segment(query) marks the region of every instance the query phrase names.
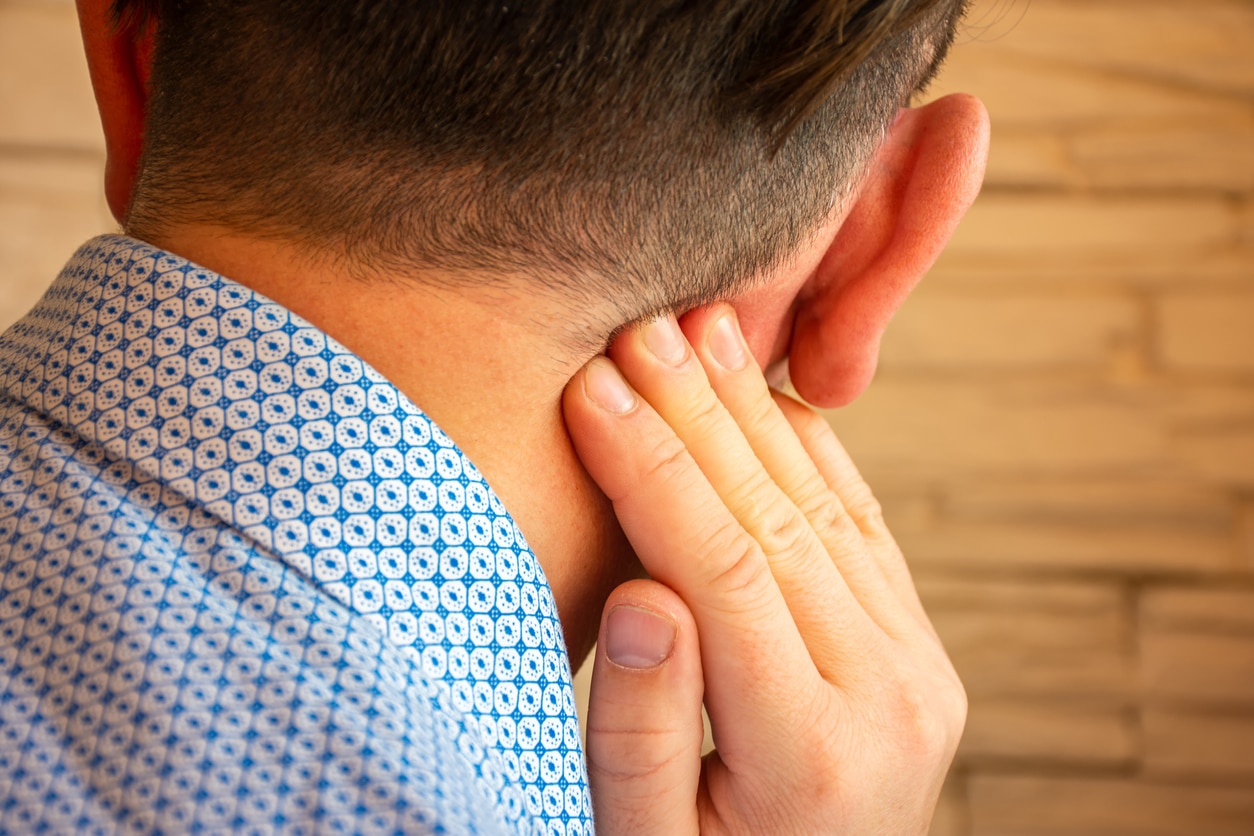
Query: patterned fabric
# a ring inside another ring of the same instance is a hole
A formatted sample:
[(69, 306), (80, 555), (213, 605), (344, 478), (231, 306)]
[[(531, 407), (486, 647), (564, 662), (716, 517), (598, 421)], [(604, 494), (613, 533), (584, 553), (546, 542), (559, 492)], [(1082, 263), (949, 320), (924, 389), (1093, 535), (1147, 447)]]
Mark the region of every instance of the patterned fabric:
[(36, 308), (0, 339), (0, 832), (312, 832), (591, 833), (591, 810), (568, 662), (550, 586), (513, 520), (469, 460), (421, 411), (377, 372), (305, 321), (245, 287), (135, 240), (106, 235), (83, 246)]

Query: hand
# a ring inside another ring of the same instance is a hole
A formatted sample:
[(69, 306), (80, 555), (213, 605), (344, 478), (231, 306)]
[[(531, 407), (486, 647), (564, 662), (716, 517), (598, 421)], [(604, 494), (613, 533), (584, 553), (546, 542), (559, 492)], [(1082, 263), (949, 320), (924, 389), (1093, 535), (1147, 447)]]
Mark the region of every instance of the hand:
[[(924, 834), (964, 725), (965, 692), (916, 596), (906, 565), (882, 519), (878, 505), (824, 420), (802, 404), (769, 390), (726, 305), (686, 315), (682, 331), (671, 316), (628, 331), (573, 379), (563, 398), (567, 424), (582, 462), (613, 504), (620, 523), (653, 580), (632, 581), (616, 589), (605, 606), (592, 682), (587, 751), (598, 833)], [(708, 710), (717, 750), (701, 760), (701, 700)]]

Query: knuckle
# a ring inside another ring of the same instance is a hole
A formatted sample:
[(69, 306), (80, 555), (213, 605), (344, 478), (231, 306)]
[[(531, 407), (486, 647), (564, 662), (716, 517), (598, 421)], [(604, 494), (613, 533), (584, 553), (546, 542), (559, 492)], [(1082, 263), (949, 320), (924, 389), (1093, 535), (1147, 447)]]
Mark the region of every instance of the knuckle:
[(871, 492), (864, 482), (859, 479), (857, 484), (852, 492), (852, 500), (848, 512), (864, 531), (868, 534), (886, 532), (887, 528), (882, 504)]
[(769, 565), (759, 544), (745, 533), (736, 523), (729, 522), (718, 527), (707, 541), (707, 546), (702, 551), (712, 563), (712, 573), (707, 583), (708, 587), (721, 597), (735, 601), (759, 601), (771, 581)]
[(851, 755), (850, 738), (847, 732), (849, 718), (843, 714), (830, 699), (813, 699), (802, 713), (804, 720), (800, 727), (814, 730), (810, 745), (796, 755), (801, 768), (798, 773), (804, 795), (818, 810), (831, 810), (843, 808), (852, 800), (846, 797), (848, 777), (845, 773)]
[(588, 755), (587, 762), (590, 780), (596, 784), (615, 783), (634, 783), (666, 774), (674, 764), (687, 756), (692, 745), (678, 730), (647, 727), (607, 727), (593, 723), (588, 726)]
[(778, 412), (778, 407), (768, 391), (764, 390), (764, 397), (754, 398), (747, 405), (742, 416), (739, 421), (745, 428), (764, 433), (774, 426)]
[(780, 493), (776, 485), (764, 471), (760, 470), (727, 494), (729, 507), (741, 509), (746, 529), (753, 532), (763, 551), (768, 555), (788, 554), (804, 549), (815, 533), (805, 516)]
[(769, 519), (765, 520), (759, 540), (765, 553), (769, 555), (782, 555), (795, 554), (807, 551), (814, 533), (807, 520), (793, 508), (785, 508), (771, 511)]
[(756, 467), (751, 473), (725, 492), (728, 507), (744, 509), (749, 522), (752, 526), (763, 521), (772, 512), (774, 495), (778, 490), (764, 470)]
[(880, 703), (888, 730), (899, 749), (911, 756), (935, 762), (950, 759), (956, 750), (966, 720), (967, 704), (965, 691), (956, 677), (944, 677), (940, 680), (915, 673), (905, 673), (894, 677), (886, 693), (881, 694)]
[(656, 444), (645, 457), (642, 472), (642, 480), (647, 483), (660, 483), (664, 485), (679, 479), (685, 469), (695, 465), (686, 447), (680, 439), (673, 435), (668, 435)]
[(806, 516), (820, 540), (834, 557), (841, 555), (865, 554), (869, 544), (867, 536), (851, 517), (835, 492), (826, 488), (817, 499), (807, 505)]
[(847, 514), (836, 493), (829, 488), (823, 488), (805, 502), (805, 514), (814, 530), (826, 539), (829, 535), (842, 535), (848, 532), (848, 519)]
[(853, 523), (868, 542), (886, 548), (890, 551), (896, 551), (896, 542), (887, 525), (882, 504), (859, 479), (860, 486), (851, 492), (846, 510)]
[(916, 695), (902, 695), (901, 710), (906, 721), (903, 731), (903, 742), (907, 750), (929, 759), (935, 759), (948, 751), (951, 737), (950, 724), (937, 708), (931, 699), (921, 699)]
[(707, 386), (683, 408), (674, 425), (686, 427), (688, 431), (698, 437), (714, 437), (729, 418), (726, 409)]

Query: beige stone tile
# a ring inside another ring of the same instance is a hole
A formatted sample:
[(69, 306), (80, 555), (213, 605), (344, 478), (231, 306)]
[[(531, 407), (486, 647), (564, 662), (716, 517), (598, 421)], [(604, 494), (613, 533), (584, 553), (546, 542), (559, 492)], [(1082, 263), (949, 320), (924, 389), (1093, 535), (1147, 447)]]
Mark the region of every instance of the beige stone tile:
[(1159, 836), (1247, 836), (1254, 827), (1254, 790), (1217, 788), (1100, 777), (1046, 777), (985, 775), (976, 773), (968, 779), (973, 836)]
[(984, 609), (951, 610), (935, 606), (925, 599), (928, 612), (947, 647), (953, 655), (975, 658), (985, 654), (1009, 655), (1022, 653), (1026, 658), (1038, 653), (1043, 663), (1048, 656), (1063, 657), (1076, 651), (1099, 651), (1102, 655), (1113, 654), (1123, 656), (1130, 646), (1127, 618), (1120, 610), (1088, 613), (1063, 613), (1050, 609), (1037, 609), (1027, 606), (1011, 611)]
[(0, 122), (0, 143), (30, 147), (55, 147), (98, 150), (104, 146), (82, 48), (76, 16), (72, 5), (61, 3), (11, 3), (0, 6), (0, 112), (6, 116)]
[(1210, 425), (1191, 426), (1176, 433), (1172, 441), (1173, 455), (1186, 465), (1194, 476), (1248, 490), (1254, 490), (1254, 421), (1226, 424), (1217, 421)]
[(1242, 384), (1147, 383), (1134, 385), (1114, 384), (1092, 379), (1067, 379), (1025, 375), (993, 379), (942, 378), (930, 373), (908, 374), (885, 372), (854, 405), (825, 413), (874, 487), (880, 479), (894, 483), (954, 482), (980, 479), (1067, 478), (1088, 479), (1115, 478), (1211, 480), (1218, 485), (1246, 486), (1249, 478), (1247, 460), (1214, 439), (1225, 426), (1237, 433), (1254, 421), (1254, 387)]
[[(1071, 650), (1058, 650), (1048, 653), (1037, 650), (1023, 650), (1015, 643), (1018, 637), (1012, 636), (992, 641), (984, 647), (952, 652), (950, 656), (971, 698), (1091, 698), (1110, 699), (1125, 698), (1135, 690), (1129, 664), (1124, 655), (1108, 648), (1100, 649), (1078, 644)], [(977, 629), (981, 632), (1003, 630), (1010, 620), (978, 619), (982, 622)], [(1035, 619), (1032, 625), (1043, 631), (1063, 627), (1061, 620)], [(937, 626), (946, 642), (952, 631), (947, 622)]]
[(1164, 417), (1179, 429), (1203, 431), (1224, 426), (1234, 427), (1245, 423), (1254, 417), (1254, 387), (1243, 381), (1210, 385), (1206, 376), (1190, 376), (1194, 382), (1185, 385), (1182, 392), (1168, 384), (1161, 386), (1151, 384), (1140, 389), (1146, 396), (1143, 406), (1149, 409), (1161, 407)]
[(1230, 778), (1254, 783), (1254, 713), (1236, 714), (1229, 713), (1177, 711), (1147, 707), (1142, 716), (1144, 735), (1144, 763), (1147, 773), (1159, 776)]
[(1236, 216), (1227, 202), (1219, 198), (1178, 196), (1101, 198), (1057, 195), (988, 193), (978, 199), (952, 240), (947, 257), (963, 259), (1050, 260), (1054, 263), (1120, 261), (1137, 264), (1157, 258), (1195, 254), (1219, 248), (1234, 248), (1238, 237)]
[(1131, 631), (1127, 613), (1114, 585), (1062, 583), (1036, 580), (996, 581), (921, 577), (919, 587), (922, 600), (974, 703), (982, 700), (1062, 696), (1122, 699), (1134, 689)]
[(1085, 257), (1062, 250), (1055, 252), (1027, 252), (1016, 255), (1008, 247), (1001, 253), (986, 251), (977, 246), (944, 252), (925, 280), (930, 284), (973, 289), (1021, 286), (1036, 290), (1047, 288), (1091, 291), (1100, 288), (1122, 291), (1131, 288), (1158, 290), (1165, 288), (1226, 285), (1254, 285), (1254, 235), (1247, 231), (1240, 233), (1249, 240), (1232, 246), (1222, 243), (1217, 234), (1211, 243), (1199, 242), (1195, 248), (1159, 249), (1150, 240), (1142, 252), (1131, 246), (1127, 252)]
[(1186, 704), (1192, 705), (1213, 704), (1254, 708), (1254, 635), (1227, 635), (1207, 632), (1165, 631), (1149, 626), (1142, 626), (1139, 651), (1141, 688), (1147, 700), (1155, 703)]
[(104, 203), (102, 184), (102, 162), (91, 157), (0, 157), (0, 329), (6, 328), (34, 304), (80, 244), (96, 234), (115, 230), (115, 226)]
[(996, 571), (1016, 570), (1059, 573), (1064, 571), (1113, 572), (1128, 574), (1165, 573), (1180, 575), (1218, 576), (1233, 572), (1238, 561), (1233, 534), (1198, 527), (1155, 524), (1048, 522), (984, 522), (943, 520), (930, 527), (897, 526), (893, 531), (911, 566), (918, 570), (958, 569)]
[(1237, 193), (1254, 189), (1254, 113), (1247, 113), (1235, 119), (1211, 122), (1133, 124), (1078, 133), (1068, 139), (1069, 158), (1086, 182), (1100, 188), (1189, 189), (1209, 189)]
[(1145, 416), (1136, 405), (1121, 403), (1100, 391), (1051, 387), (1019, 381), (1007, 388), (988, 381), (937, 380), (927, 376), (882, 374), (856, 404), (827, 414), (837, 432), (869, 479), (887, 478), (956, 479), (975, 473), (985, 476), (1088, 475), (1165, 460), (1167, 441), (1163, 427)]
[(0, 0), (0, 6), (9, 6), (14, 7), (23, 6), (50, 9), (68, 9), (73, 10), (75, 6), (75, 0)]
[(968, 19), (967, 48), (991, 53), (1004, 51), (1057, 63), (1099, 69), (1115, 75), (1149, 79), (1185, 89), (1196, 88), (1228, 91), (1246, 95), (1254, 93), (1254, 63), (1248, 57), (1254, 53), (1254, 8), (1245, 0), (1192, 0), (1183, 6), (1178, 0), (1034, 0), (1030, 3), (1007, 3), (1002, 0), (978, 0)]
[(1025, 521), (1038, 520), (1068, 523), (1090, 523), (1096, 521), (1111, 523), (1171, 523), (1223, 532), (1229, 531), (1236, 523), (1239, 508), (1231, 493), (1202, 482), (1183, 482), (1177, 478), (1151, 479), (1142, 478), (1102, 479), (1061, 478), (1026, 480), (987, 480), (951, 483), (945, 486), (943, 500), (938, 504), (946, 517), (976, 521), (989, 520)]
[(1254, 372), (1254, 289), (1223, 291), (1172, 293), (1164, 294), (1156, 304), (1159, 360), (1167, 369), (1180, 371)]
[(1254, 394), (1254, 386), (1245, 383), (1226, 387), (1226, 395), (1220, 395), (1221, 388), (1200, 387), (1195, 390), (1197, 397), (1189, 396), (1168, 405), (1165, 414), (1171, 426), (1170, 455), (1194, 479), (1204, 479), (1216, 484), (1232, 486), (1248, 495), (1254, 488), (1254, 417), (1227, 396), (1232, 396), (1241, 401)]
[(1247, 584), (1240, 587), (1234, 585), (1206, 587), (1159, 586), (1146, 588), (1140, 595), (1138, 610), (1141, 624), (1156, 630), (1183, 629), (1193, 631), (1225, 633), (1254, 633), (1254, 588)]
[(1238, 517), (1238, 545), (1241, 568), (1247, 572), (1254, 572), (1254, 499), (1247, 498), (1241, 505)]
[(1019, 54), (1001, 45), (982, 44), (955, 49), (930, 94), (938, 96), (961, 91), (978, 96), (986, 104), (995, 130), (1001, 125), (1019, 128), (1034, 127), (1054, 130), (1116, 125), (1131, 121), (1186, 121), (1238, 119), (1247, 107), (1243, 94), (1186, 89), (1151, 78), (1122, 74)]
[(917, 528), (935, 524), (937, 507), (935, 497), (930, 494), (928, 486), (916, 482), (912, 484), (897, 484), (879, 481), (876, 486), (875, 493), (891, 526), (903, 525)]
[(1111, 294), (1018, 293), (960, 292), (925, 287), (898, 312), (881, 347), (881, 362), (884, 368), (973, 370), (1075, 367), (1101, 367), (1109, 363), (1115, 347), (1136, 339), (1142, 328), (1141, 307), (1135, 298)]
[(1127, 710), (1117, 705), (1093, 706), (1066, 701), (1018, 700), (976, 700), (971, 703), (959, 755), (962, 762), (1009, 761), (1113, 767), (1132, 762), (1138, 752), (1137, 731)]
[(1011, 125), (996, 125), (993, 132), (985, 181), (986, 188), (1056, 188), (1081, 185), (1084, 181), (1080, 171), (1070, 161), (1067, 143), (1062, 137), (1038, 128), (1019, 129)]
[(1251, 223), (1240, 207), (1221, 194), (1210, 197), (1198, 193), (1103, 196), (1091, 193), (1020, 192), (992, 189), (978, 199), (926, 280), (929, 286), (961, 286), (983, 290), (1022, 285), (1034, 290), (1070, 288), (1091, 292), (1098, 288), (1123, 290), (1130, 286), (1169, 287), (1218, 282), (1254, 286), (1254, 238), (1244, 229)]
[(1027, 610), (1079, 616), (1100, 616), (1121, 611), (1125, 600), (1125, 593), (1120, 583), (1032, 578), (1002, 579), (926, 571), (915, 575), (916, 587), (928, 610), (1012, 612)]

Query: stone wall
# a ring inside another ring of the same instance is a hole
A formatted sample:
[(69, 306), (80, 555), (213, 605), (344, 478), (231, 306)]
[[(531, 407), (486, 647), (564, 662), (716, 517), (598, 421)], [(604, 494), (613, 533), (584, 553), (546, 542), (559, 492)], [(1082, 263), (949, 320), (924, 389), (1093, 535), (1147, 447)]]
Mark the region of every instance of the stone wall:
[[(860, 403), (830, 416), (878, 494), (915, 570), (922, 595), (966, 681), (972, 702), (968, 731), (933, 830), (937, 836), (1052, 836), (1056, 834), (1254, 834), (1254, 1), (1232, 0), (980, 0), (933, 95), (960, 89), (981, 95), (993, 113), (994, 139), (988, 186), (945, 257), (896, 319), (885, 342), (880, 376)], [(69, 0), (0, 0), (0, 328), (29, 307), (78, 242), (113, 227), (99, 189), (103, 149)]]
[(95, 234), (116, 229), (103, 199), (102, 178), (104, 145), (81, 46), (73, 3), (68, 0), (0, 0), (0, 328), (6, 328), (32, 306), (78, 245)]
[(993, 115), (993, 147), (986, 189), (944, 258), (897, 317), (885, 341), (880, 375), (862, 401), (830, 417), (875, 489), (914, 569), (922, 595), (967, 685), (971, 701), (970, 723), (933, 832), (950, 836), (1089, 834), (1254, 834), (1254, 3), (1246, 0), (1005, 0), (978, 3), (934, 95), (961, 90), (981, 95)]

